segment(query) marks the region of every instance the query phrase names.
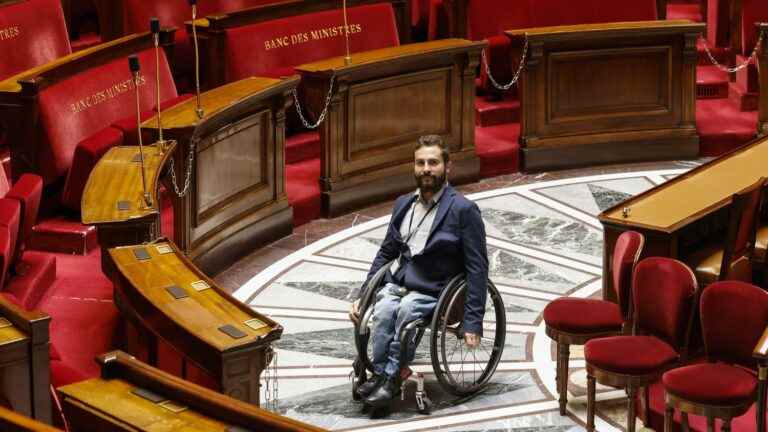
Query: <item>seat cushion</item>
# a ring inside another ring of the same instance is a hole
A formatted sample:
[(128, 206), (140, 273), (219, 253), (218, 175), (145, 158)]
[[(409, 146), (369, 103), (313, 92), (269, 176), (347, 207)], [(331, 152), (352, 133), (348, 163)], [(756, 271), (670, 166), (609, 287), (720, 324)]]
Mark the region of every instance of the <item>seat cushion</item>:
[(563, 297), (550, 302), (545, 308), (543, 314), (547, 326), (566, 332), (580, 334), (597, 333), (613, 331), (620, 331), (623, 323), (619, 307), (616, 303), (593, 299), (571, 298)]
[(768, 225), (765, 225), (758, 228), (754, 251), (755, 259), (759, 261), (766, 261), (766, 250), (768, 246)]
[(32, 230), (37, 221), (38, 212), (42, 195), (42, 179), (36, 175), (27, 173), (21, 176), (20, 178), (6, 194), (6, 198), (11, 198), (19, 201), (21, 208), (21, 229), (20, 240), (24, 245), (31, 236)]
[[(697, 280), (700, 285), (709, 284), (718, 280), (721, 272), (721, 267), (724, 250), (720, 247), (716, 246), (710, 246), (702, 249), (691, 256), (687, 261), (694, 270)], [(742, 256), (731, 263), (731, 269), (726, 279), (733, 280), (751, 281), (751, 268), (749, 259)]]
[(672, 347), (663, 341), (653, 336), (615, 336), (590, 340), (584, 347), (586, 362), (605, 371), (631, 375), (643, 375), (652, 373), (661, 369), (677, 360), (678, 355)]
[(686, 366), (668, 371), (661, 378), (666, 391), (686, 400), (703, 404), (718, 405), (737, 405), (754, 400), (758, 381), (755, 375), (742, 368), (721, 363), (706, 363)]

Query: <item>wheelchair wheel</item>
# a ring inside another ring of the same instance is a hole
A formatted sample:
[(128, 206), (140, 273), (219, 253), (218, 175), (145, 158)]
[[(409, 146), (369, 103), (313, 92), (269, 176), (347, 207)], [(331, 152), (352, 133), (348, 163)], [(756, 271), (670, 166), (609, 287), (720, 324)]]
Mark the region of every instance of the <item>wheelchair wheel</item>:
[(489, 279), (485, 314), (483, 322), (483, 334), (479, 347), (470, 350), (464, 342), (461, 328), (466, 290), (466, 281), (462, 279), (456, 283), (441, 298), (434, 312), (434, 317), (431, 328), (431, 360), (435, 374), (442, 386), (451, 393), (458, 396), (470, 395), (480, 390), (488, 383), (500, 361), (504, 345), (506, 330), (506, 318), (504, 305), (501, 296), (493, 283)]
[[(361, 298), (359, 306), (360, 316), (361, 322), (368, 311), (376, 301), (376, 295), (383, 286), (384, 276), (392, 263), (387, 263), (378, 270), (365, 284), (362, 289)], [(373, 366), (371, 360), (371, 347), (369, 346), (370, 332), (370, 328), (361, 329), (356, 324), (354, 329), (355, 333), (354, 338), (358, 358), (367, 371), (373, 372)]]

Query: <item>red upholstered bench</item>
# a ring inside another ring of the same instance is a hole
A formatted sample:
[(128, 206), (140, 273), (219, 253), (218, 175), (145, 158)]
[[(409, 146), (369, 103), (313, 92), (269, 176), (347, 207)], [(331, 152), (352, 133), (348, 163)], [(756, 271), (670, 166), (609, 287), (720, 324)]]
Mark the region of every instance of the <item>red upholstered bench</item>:
[[(136, 49), (142, 68), (140, 75), (141, 117), (145, 119), (154, 114), (156, 97), (154, 49), (149, 48), (149, 35), (125, 38), (127, 42), (79, 56), (75, 54), (41, 72), (42, 79), (33, 70), (24, 82), (33, 84), (37, 95), (30, 106), (19, 109), (13, 113), (23, 123), (22, 130), (37, 130), (30, 143), (22, 133), (10, 142), (14, 156), (14, 173), (35, 172), (41, 176), (46, 187), (43, 201), (44, 217), (40, 224), (34, 227), (31, 242), (31, 248), (70, 253), (84, 253), (96, 246), (95, 228), (81, 225), (78, 217), (64, 216), (59, 207), (70, 215), (79, 215), (81, 197), (89, 174), (97, 161), (111, 147), (123, 144), (132, 145), (137, 143), (136, 110), (133, 80), (127, 66), (127, 55)], [(160, 88), (162, 101), (174, 103), (182, 99), (177, 93), (165, 52), (160, 50)], [(130, 45), (131, 41), (141, 39), (145, 42)], [(49, 73), (55, 77), (49, 82), (45, 75)]]

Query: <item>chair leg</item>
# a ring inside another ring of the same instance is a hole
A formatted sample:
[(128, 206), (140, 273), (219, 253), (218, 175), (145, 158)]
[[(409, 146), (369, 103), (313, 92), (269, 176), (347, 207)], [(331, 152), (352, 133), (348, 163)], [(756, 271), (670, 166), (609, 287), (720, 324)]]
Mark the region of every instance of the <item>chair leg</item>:
[(635, 432), (636, 416), (635, 410), (636, 400), (636, 393), (637, 389), (632, 385), (627, 387), (628, 402), (627, 423), (627, 432)]
[(595, 403), (596, 381), (595, 377), (588, 374), (587, 377), (587, 424), (586, 429), (588, 432), (592, 432), (595, 430), (594, 425), (595, 408)]
[(558, 384), (559, 400), (559, 405), (560, 415), (566, 415), (567, 398), (568, 378), (569, 366), (568, 368), (569, 360), (569, 344), (559, 343), (558, 346), (558, 365), (560, 369), (558, 374), (559, 376)]
[(715, 421), (714, 417), (708, 416), (707, 419), (707, 432), (715, 432)]
[(667, 404), (665, 409), (664, 426), (664, 432), (672, 432), (672, 426), (674, 415), (674, 407), (668, 404)]
[(689, 432), (690, 430), (688, 418), (688, 414), (686, 412), (682, 411), (681, 411), (681, 419), (682, 431), (685, 432)]
[(723, 420), (721, 428), (721, 432), (731, 432), (731, 419), (729, 418), (723, 419)]

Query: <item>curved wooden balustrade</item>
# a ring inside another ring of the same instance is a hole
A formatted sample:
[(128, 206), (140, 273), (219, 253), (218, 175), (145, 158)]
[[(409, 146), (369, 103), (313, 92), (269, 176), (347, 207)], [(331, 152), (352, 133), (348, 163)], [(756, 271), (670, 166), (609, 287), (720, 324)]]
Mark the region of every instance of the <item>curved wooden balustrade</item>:
[[(179, 247), (199, 266), (211, 274), (225, 268), (254, 248), (290, 234), (292, 229), (292, 212), (285, 193), (285, 111), (290, 93), (299, 82), (296, 76), (282, 79), (252, 77), (222, 86), (201, 94), (202, 120), (196, 116), (196, 99), (190, 99), (162, 112), (161, 119), (165, 138), (179, 143), (173, 156), (178, 189), (183, 189), (188, 173), (191, 151), (193, 160), (189, 190), (182, 198), (175, 195), (173, 184), (167, 184), (174, 202), (174, 238)], [(153, 118), (143, 123), (142, 128), (158, 139), (157, 120)]]
[(190, 383), (152, 367), (120, 351), (105, 353), (96, 360), (102, 367), (101, 377), (58, 388), (63, 397), (64, 410), (73, 431), (107, 430), (112, 431), (150, 431), (160, 427), (164, 430), (198, 430), (226, 432), (241, 431), (320, 432), (325, 430), (281, 416)]
[(141, 245), (117, 247), (108, 250), (110, 264), (107, 272), (115, 287), (115, 303), (125, 317), (148, 334), (149, 364), (156, 364), (158, 338), (203, 369), (217, 382), (223, 393), (255, 404), (259, 403), (259, 376), (271, 359), (272, 351), (270, 344), (281, 336), (283, 329), (278, 323), (256, 312), (232, 297), (199, 269), (170, 241), (161, 238), (155, 242)]

